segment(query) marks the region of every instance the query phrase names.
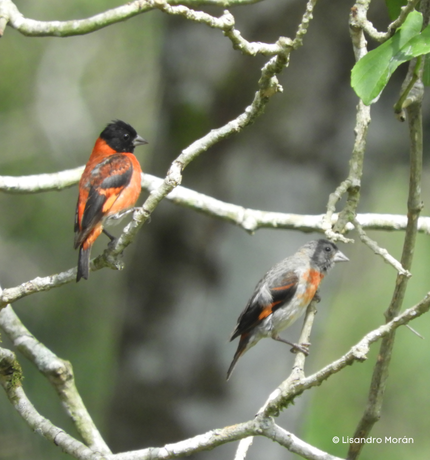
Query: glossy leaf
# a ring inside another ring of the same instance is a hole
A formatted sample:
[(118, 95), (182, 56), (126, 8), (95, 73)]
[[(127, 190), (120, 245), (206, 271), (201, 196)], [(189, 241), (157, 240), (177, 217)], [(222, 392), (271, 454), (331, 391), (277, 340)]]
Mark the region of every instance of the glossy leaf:
[(390, 77), (399, 65), (417, 56), (430, 52), (430, 29), (426, 28), (420, 35), (423, 19), (420, 13), (413, 11), (408, 16), (404, 23), (391, 38), (374, 50), (371, 51), (360, 60), (353, 68), (352, 73), (351, 84), (358, 96), (368, 105), (380, 94), (388, 82)]

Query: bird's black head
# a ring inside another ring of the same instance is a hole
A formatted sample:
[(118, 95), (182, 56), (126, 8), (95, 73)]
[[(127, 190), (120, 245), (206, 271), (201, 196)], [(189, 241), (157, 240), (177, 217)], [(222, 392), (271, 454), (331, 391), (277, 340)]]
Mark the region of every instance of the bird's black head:
[(132, 126), (120, 120), (115, 120), (110, 123), (107, 126), (100, 134), (100, 138), (104, 140), (111, 148), (117, 152), (128, 152), (133, 153), (135, 146), (147, 144), (147, 141), (140, 137)]

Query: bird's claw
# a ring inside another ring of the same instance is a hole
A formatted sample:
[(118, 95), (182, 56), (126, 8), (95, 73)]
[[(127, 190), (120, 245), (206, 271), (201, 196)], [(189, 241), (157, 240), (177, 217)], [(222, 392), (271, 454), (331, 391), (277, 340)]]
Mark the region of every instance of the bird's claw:
[(112, 216), (109, 216), (109, 219), (112, 220), (120, 220), (124, 217), (130, 213), (134, 212), (137, 208), (136, 207), (132, 207), (132, 208), (119, 212), (116, 214)]
[(293, 348), (290, 350), (292, 353), (296, 353), (301, 352), (307, 356), (309, 355), (309, 349), (311, 344), (304, 342), (306, 343), (297, 344), (293, 344)]

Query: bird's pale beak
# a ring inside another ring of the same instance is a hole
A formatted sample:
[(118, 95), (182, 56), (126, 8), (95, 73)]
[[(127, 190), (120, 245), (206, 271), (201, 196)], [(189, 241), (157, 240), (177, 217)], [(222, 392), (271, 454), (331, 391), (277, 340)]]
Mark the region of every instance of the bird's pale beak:
[(335, 256), (333, 260), (335, 261), (333, 262), (346, 262), (350, 260), (340, 251), (338, 251)]
[(140, 136), (138, 134), (134, 140), (133, 139), (133, 144), (136, 148), (136, 146), (148, 144), (148, 141), (147, 141)]

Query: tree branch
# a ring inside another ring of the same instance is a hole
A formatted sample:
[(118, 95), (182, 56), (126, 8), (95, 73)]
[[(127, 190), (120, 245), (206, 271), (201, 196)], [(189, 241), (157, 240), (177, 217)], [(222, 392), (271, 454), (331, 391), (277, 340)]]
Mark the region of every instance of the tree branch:
[(313, 460), (342, 460), (339, 458), (329, 454), (311, 445), (306, 443), (292, 434), (275, 424), (274, 424), (271, 431), (266, 431), (265, 435), (274, 441), (287, 448), (291, 452), (301, 456), (306, 459)]
[[(410, 137), (410, 173), (408, 203), (408, 220), (402, 254), (401, 264), (404, 269), (409, 271), (412, 264), (418, 225), (418, 219), (422, 208), (421, 193), (422, 160), (423, 146), (422, 111), (423, 86), (421, 82), (417, 80), (414, 100), (406, 108), (408, 118)], [(395, 337), (395, 330), (392, 330), (382, 341), (379, 354), (374, 369), (370, 386), (367, 405), (363, 415), (357, 426), (354, 437), (362, 439), (367, 438), (373, 426), (380, 418), (388, 373)], [(397, 316), (402, 306), (409, 278), (400, 272), (397, 277), (393, 297), (385, 315), (387, 323)], [(348, 460), (354, 460), (359, 456), (364, 444), (352, 442), (348, 454)], [(411, 60), (407, 80), (412, 79), (415, 72), (415, 62)], [(428, 5), (429, 1), (422, 0), (421, 6)]]
[[(127, 225), (119, 238), (113, 241), (103, 253), (91, 262), (91, 270), (97, 270), (107, 266), (113, 269), (123, 269), (121, 256), (124, 250), (134, 239), (140, 229), (161, 201), (176, 187), (182, 182), (182, 170), (192, 161), (209, 148), (222, 140), (240, 132), (246, 127), (253, 123), (257, 117), (261, 115), (271, 96), (282, 90), (274, 74), (281, 72), (286, 64), (289, 51), (284, 52), (271, 59), (263, 68), (259, 83), (260, 89), (256, 92), (253, 102), (238, 117), (219, 128), (211, 130), (208, 134), (197, 140), (183, 151), (172, 164), (164, 180), (157, 189), (153, 190), (141, 208), (137, 208), (133, 214), (132, 221)], [(62, 273), (43, 278), (39, 277), (18, 287), (18, 296), (22, 297), (32, 293), (48, 290), (54, 287), (58, 287), (70, 282), (75, 278), (76, 269), (71, 269)], [(0, 308), (4, 307), (11, 300), (0, 303)]]
[[(170, 191), (171, 185), (165, 186), (167, 181), (145, 173), (142, 177), (142, 187), (150, 192), (150, 196), (155, 196), (153, 200), (161, 200), (164, 196), (175, 204), (180, 205), (236, 225), (251, 233), (263, 228), (279, 228), (309, 232), (324, 232), (327, 225), (327, 215), (303, 215), (271, 212), (251, 209), (221, 201), (181, 186)], [(10, 193), (36, 193), (44, 191), (60, 190), (77, 182), (84, 167), (81, 167), (58, 173), (16, 177), (0, 176), (0, 190)], [(76, 267), (63, 272), (45, 277), (37, 277), (18, 286), (4, 289), (0, 297), (0, 309), (8, 304), (34, 293), (46, 291), (74, 281), (76, 277)], [(404, 231), (407, 226), (407, 216), (383, 214), (357, 214), (356, 221), (364, 230)], [(102, 255), (93, 260), (92, 271), (110, 265), (104, 258), (108, 258), (111, 250), (109, 246)], [(418, 232), (430, 234), (430, 217), (421, 217), (418, 221)], [(116, 268), (121, 268), (120, 255), (111, 259), (111, 264)], [(329, 226), (333, 226), (337, 222), (338, 214), (332, 214)], [(353, 224), (346, 224), (346, 232), (354, 229)], [(143, 212), (140, 207), (136, 213)], [(123, 235), (128, 231), (126, 226)]]
[(285, 447), (292, 452), (310, 460), (341, 460), (336, 457), (330, 455), (306, 443), (294, 435), (281, 428), (274, 423), (273, 419), (269, 417), (257, 416), (254, 420), (231, 426), (220, 429), (212, 430), (208, 432), (180, 442), (166, 445), (160, 448), (149, 448), (136, 451), (111, 455), (107, 455), (105, 460), (153, 460), (157, 459), (164, 460), (186, 456), (214, 448), (221, 445), (238, 440), (249, 434), (256, 436), (264, 436), (276, 442)]
[[(355, 130), (355, 140), (349, 165), (349, 173), (347, 179), (341, 183), (334, 193), (329, 196), (326, 215), (324, 219), (324, 228), (326, 236), (333, 241), (340, 240), (347, 243), (352, 241), (342, 236), (348, 223), (352, 222), (355, 217), (360, 197), (361, 179), (363, 171), (364, 157), (367, 139), (367, 134), (371, 119), (370, 116), (370, 106), (366, 106), (360, 99), (357, 108)], [(351, 11), (350, 20), (350, 34), (353, 46), (354, 54), (357, 61), (363, 57), (367, 52), (367, 45), (362, 28), (357, 25), (356, 16), (360, 14), (363, 8), (356, 6), (362, 2), (357, 2)], [(344, 208), (340, 213), (337, 222), (332, 227), (332, 217), (336, 209), (336, 205), (345, 193), (348, 193), (347, 200)]]
[(126, 453), (101, 455), (91, 450), (65, 433), (39, 414), (27, 399), (21, 387), (21, 371), (13, 353), (8, 350), (0, 349), (0, 382), (4, 388), (11, 402), (16, 409), (32, 428), (76, 458), (84, 460), (147, 460), (175, 458), (210, 449), (225, 443), (235, 441), (248, 436), (266, 436), (307, 459), (328, 460), (336, 459), (305, 443), (286, 431), (276, 426), (270, 417), (278, 415), (281, 409), (292, 402), (294, 398), (306, 390), (319, 385), (330, 376), (356, 361), (364, 361), (370, 345), (399, 327), (427, 312), (430, 308), (430, 292), (420, 303), (407, 310), (386, 324), (369, 333), (343, 356), (311, 376), (297, 380), (292, 380), (290, 384), (285, 385), (288, 379), (272, 394), (265, 406), (265, 410), (253, 420), (221, 429), (211, 431), (177, 443), (167, 445), (162, 448), (150, 448)]
[(307, 32), (310, 22), (313, 18), (313, 11), (316, 4), (318, 0), (308, 0), (305, 12), (300, 23), (295, 37), (293, 41), (293, 45), (294, 49), (297, 49), (303, 45), (303, 39)]
[[(326, 221), (326, 214), (317, 215), (295, 214), (256, 210), (219, 200), (184, 187), (178, 186), (167, 195), (166, 199), (179, 206), (183, 206), (209, 216), (221, 219), (238, 226), (251, 234), (261, 228), (279, 228), (309, 232), (324, 232)], [(60, 191), (78, 183), (84, 167), (76, 168), (55, 173), (15, 177), (11, 176), (0, 176), (0, 192), (18, 194), (40, 193), (50, 191)], [(363, 229), (385, 231), (405, 231), (408, 217), (401, 215), (369, 213), (357, 214), (357, 221)], [(151, 192), (162, 186), (163, 179), (144, 173), (142, 177), (142, 189)], [(418, 221), (418, 232), (430, 234), (430, 217), (420, 217)], [(332, 214), (329, 226), (333, 226), (337, 222), (338, 214)], [(352, 231), (355, 226), (351, 223), (346, 225), (346, 231)]]
[(356, 218), (352, 221), (359, 235), (361, 241), (365, 244), (377, 255), (381, 256), (385, 262), (393, 266), (400, 275), (408, 277), (408, 278), (412, 276), (408, 270), (404, 269), (400, 262), (390, 255), (386, 249), (379, 247), (377, 243), (370, 238), (363, 229)]
[(0, 176), (0, 191), (5, 193), (16, 194), (21, 194), (40, 193), (50, 191), (59, 191), (77, 184), (84, 170), (84, 165), (76, 168), (59, 172), (34, 175), (21, 176), (17, 177), (13, 176)]
[(299, 395), (310, 388), (318, 386), (332, 375), (340, 371), (347, 366), (352, 364), (357, 361), (361, 362), (366, 360), (370, 345), (382, 338), (387, 336), (401, 326), (407, 324), (414, 319), (426, 313), (430, 310), (430, 292), (428, 292), (421, 302), (406, 310), (400, 315), (395, 317), (389, 322), (368, 333), (344, 355), (310, 376), (302, 379), (290, 381), (289, 378), (281, 384), (270, 396), (264, 407), (264, 415), (269, 416), (277, 416), (281, 410), (289, 405)]
[(21, 322), (10, 305), (0, 311), (0, 326), (12, 341), (15, 347), (36, 366), (41, 373), (48, 379), (55, 389), (68, 414), (70, 415), (79, 433), (82, 437), (87, 445), (94, 451), (101, 453), (109, 453), (111, 452), (107, 445), (102, 438), (91, 418), (76, 388), (74, 379), (73, 370), (70, 362), (60, 359), (33, 336)]
[[(64, 37), (88, 34), (146, 12), (155, 8), (149, 0), (136, 0), (85, 19), (64, 21), (41, 21), (25, 18), (14, 3), (10, 0), (0, 0), (0, 38), (6, 23), (24, 35), (31, 37), (45, 37), (49, 36), (58, 37)], [(262, 0), (190, 0), (186, 1), (172, 0), (169, 4), (187, 4), (191, 6), (200, 6), (204, 5), (219, 6), (225, 8), (232, 6), (238, 6), (255, 3)]]
[[(305, 232), (324, 232), (327, 224), (326, 214), (314, 215), (284, 213), (258, 210), (243, 207), (235, 204), (222, 201), (181, 186), (178, 186), (165, 197), (176, 205), (186, 207), (209, 216), (217, 218), (241, 227), (250, 234), (262, 228), (280, 228)], [(356, 216), (357, 221), (363, 229), (369, 230), (392, 231), (405, 231), (407, 223), (407, 217), (403, 215), (364, 213)], [(162, 183), (162, 179), (145, 173), (142, 178), (142, 187), (148, 191), (156, 190)], [(430, 234), (430, 217), (420, 217), (418, 223), (418, 232)], [(331, 220), (328, 226), (332, 227), (337, 222), (338, 214), (331, 214)], [(353, 223), (348, 223), (345, 231), (352, 231), (354, 227)]]
[(258, 42), (249, 42), (243, 38), (241, 34), (235, 27), (235, 20), (233, 15), (226, 9), (222, 16), (218, 18), (201, 11), (196, 11), (183, 5), (173, 6), (165, 0), (147, 0), (151, 6), (171, 15), (180, 15), (189, 20), (207, 25), (212, 28), (220, 29), (232, 42), (234, 49), (240, 50), (243, 53), (253, 56), (260, 54), (268, 56), (273, 56), (284, 51), (285, 47), (293, 47), (293, 42), (285, 37), (280, 37), (278, 41), (273, 44), (269, 44)]
[[(307, 308), (305, 317), (298, 343), (310, 343), (310, 337), (315, 316), (317, 312), (316, 305), (320, 298), (316, 296)], [(306, 357), (304, 353), (298, 352), (296, 356), (292, 370), (289, 377), (284, 381), (285, 385), (289, 385), (293, 382), (305, 378), (304, 367)], [(253, 441), (253, 437), (248, 437), (241, 440), (236, 453), (235, 460), (243, 460), (246, 456), (246, 454)], [(264, 414), (270, 401), (279, 393), (277, 388), (269, 397), (264, 406), (259, 409), (256, 415)]]
[(65, 452), (80, 460), (101, 460), (104, 458), (100, 453), (94, 452), (83, 444), (67, 434), (61, 429), (52, 424), (49, 420), (40, 415), (28, 399), (21, 385), (22, 374), (18, 363), (14, 354), (8, 350), (0, 348), (0, 382), (4, 389), (12, 405), (33, 430), (61, 448)]
[(337, 460), (308, 444), (274, 424), (273, 418), (260, 416), (250, 421), (220, 429), (212, 430), (204, 434), (173, 444), (168, 444), (161, 448), (149, 448), (141, 450), (116, 454), (109, 454), (103, 455), (99, 452), (90, 449), (64, 432), (39, 414), (26, 396), (21, 385), (22, 375), (21, 368), (14, 355), (11, 351), (0, 348), (0, 382), (5, 390), (11, 403), (31, 428), (56, 445), (60, 446), (63, 451), (80, 460), (147, 460), (176, 458), (190, 455), (202, 451), (212, 449), (220, 445), (240, 439), (245, 436), (252, 435), (266, 436), (307, 459), (320, 460)]
[(419, 0), (408, 0), (406, 5), (402, 7), (399, 17), (390, 24), (387, 29), (387, 32), (379, 32), (367, 18), (367, 12), (370, 6), (371, 0), (358, 0), (352, 8), (352, 13), (354, 20), (354, 26), (364, 31), (374, 40), (381, 43), (389, 39), (404, 22), (408, 14), (413, 11)]

